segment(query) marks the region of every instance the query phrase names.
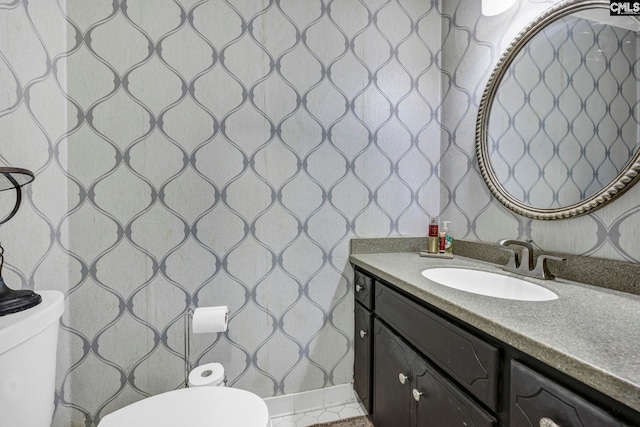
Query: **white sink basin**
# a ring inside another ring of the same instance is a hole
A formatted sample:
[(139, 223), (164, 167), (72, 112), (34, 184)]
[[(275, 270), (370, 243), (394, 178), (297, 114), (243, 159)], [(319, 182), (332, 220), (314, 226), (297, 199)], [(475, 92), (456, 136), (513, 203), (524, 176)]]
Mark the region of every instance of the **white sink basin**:
[(505, 299), (525, 301), (547, 301), (559, 298), (555, 293), (545, 288), (527, 281), (505, 275), (483, 271), (461, 268), (433, 268), (422, 271), (422, 275), (426, 278), (445, 286), (472, 293), (487, 296)]

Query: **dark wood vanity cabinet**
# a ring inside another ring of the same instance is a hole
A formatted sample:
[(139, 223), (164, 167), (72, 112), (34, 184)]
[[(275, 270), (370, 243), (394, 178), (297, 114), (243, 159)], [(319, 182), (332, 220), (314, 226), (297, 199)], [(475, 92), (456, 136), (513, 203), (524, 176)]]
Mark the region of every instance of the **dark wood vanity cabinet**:
[(437, 372), (436, 368), (410, 347), (389, 328), (376, 318), (374, 324), (374, 340), (376, 344), (374, 352), (374, 411), (372, 416), (375, 427), (421, 426), (440, 427), (464, 426), (471, 427), (488, 427), (497, 426), (496, 420)]
[(432, 360), (461, 386), (490, 408), (496, 411), (497, 405), (499, 362), (499, 353), (498, 349), (430, 311), (384, 284), (378, 284), (375, 294), (376, 308), (375, 313), (425, 356)]
[(362, 402), (366, 409), (371, 413), (372, 409), (371, 395), (372, 363), (372, 324), (373, 316), (371, 312), (358, 303), (355, 304), (355, 326), (354, 349), (355, 356), (354, 361), (354, 387)]
[(411, 391), (416, 376), (420, 371), (424, 371), (417, 358), (417, 354), (403, 344), (386, 328), (376, 319), (374, 325), (374, 340), (376, 344), (373, 356), (374, 379), (373, 384), (374, 406), (375, 410), (372, 414), (374, 425), (381, 427), (407, 426), (411, 425), (412, 408)]
[[(375, 427), (488, 427), (495, 426), (530, 427), (581, 427), (640, 426), (640, 414), (588, 388), (532, 358), (473, 329), (434, 309), (356, 267), (356, 281), (361, 287), (356, 290), (354, 347), (355, 351), (354, 388), (372, 417)], [(574, 385), (575, 391), (559, 383), (559, 377)], [(589, 395), (588, 400), (580, 395)]]
[(362, 272), (356, 270), (354, 282), (355, 300), (368, 310), (372, 310), (374, 298), (373, 299), (374, 280), (370, 277)]
[(373, 341), (372, 335), (373, 317), (371, 310), (373, 307), (373, 279), (359, 271), (355, 271), (355, 315), (354, 346), (354, 388), (368, 412), (372, 413), (372, 381), (373, 376), (372, 367), (372, 359), (373, 355), (372, 351)]
[(628, 426), (598, 407), (588, 402), (582, 397), (529, 368), (517, 361), (511, 361), (510, 414), (510, 425), (514, 426), (551, 427), (559, 426), (564, 427), (611, 426)]

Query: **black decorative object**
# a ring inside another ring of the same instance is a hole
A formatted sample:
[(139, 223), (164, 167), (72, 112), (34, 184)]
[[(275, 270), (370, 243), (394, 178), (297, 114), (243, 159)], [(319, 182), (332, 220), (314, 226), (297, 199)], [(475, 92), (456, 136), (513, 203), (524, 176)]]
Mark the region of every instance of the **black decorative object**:
[(34, 179), (34, 174), (29, 170), (18, 168), (4, 167), (0, 167), (0, 191), (16, 189), (16, 200), (14, 208), (12, 210), (4, 219), (0, 220), (0, 224), (7, 223), (17, 212), (21, 203), (22, 195), (21, 187), (33, 181)]
[[(0, 244), (0, 316), (19, 312), (35, 306), (42, 301), (41, 296), (30, 290), (11, 290), (5, 283), (2, 277), (2, 269), (4, 262), (4, 249)], [(16, 190), (16, 201), (12, 210), (4, 219), (0, 220), (0, 224), (3, 224), (10, 220), (17, 212), (21, 202), (22, 194), (21, 187), (33, 181), (35, 175), (30, 171), (25, 169), (6, 167), (0, 167), (0, 191), (11, 190)]]

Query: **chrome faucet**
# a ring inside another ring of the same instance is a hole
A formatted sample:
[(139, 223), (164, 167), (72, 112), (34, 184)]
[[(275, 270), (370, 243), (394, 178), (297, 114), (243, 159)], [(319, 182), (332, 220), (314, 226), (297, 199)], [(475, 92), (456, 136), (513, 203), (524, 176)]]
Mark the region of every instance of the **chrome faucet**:
[[(533, 248), (530, 241), (520, 241), (507, 239), (503, 239), (498, 242), (502, 249), (510, 253), (510, 257), (506, 266), (509, 270), (513, 270), (516, 272), (530, 272), (533, 268)], [(512, 245), (522, 247), (519, 253), (513, 250), (506, 248)]]
[[(537, 261), (534, 268), (533, 255), (533, 251), (532, 240), (522, 241), (503, 239), (498, 242), (501, 249), (509, 253), (510, 257), (506, 265), (500, 268), (515, 273), (546, 280), (550, 280), (555, 279), (555, 276), (549, 272), (547, 265), (547, 260), (565, 261), (565, 258), (549, 255), (542, 255), (538, 256)], [(508, 246), (521, 246), (520, 253), (507, 247)]]

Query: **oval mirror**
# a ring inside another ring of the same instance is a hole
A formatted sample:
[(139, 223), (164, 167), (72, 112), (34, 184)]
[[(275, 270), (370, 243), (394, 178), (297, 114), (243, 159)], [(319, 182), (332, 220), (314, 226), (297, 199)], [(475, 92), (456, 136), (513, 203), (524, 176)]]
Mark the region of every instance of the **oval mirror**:
[(640, 16), (610, 16), (608, 0), (568, 0), (557, 4), (543, 13), (525, 28), (508, 47), (491, 74), (480, 103), (476, 127), (476, 150), (478, 163), (484, 180), (495, 197), (508, 208), (522, 215), (538, 219), (559, 219), (580, 215), (603, 206), (626, 191), (640, 176), (639, 144), (640, 110)]

